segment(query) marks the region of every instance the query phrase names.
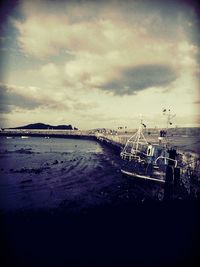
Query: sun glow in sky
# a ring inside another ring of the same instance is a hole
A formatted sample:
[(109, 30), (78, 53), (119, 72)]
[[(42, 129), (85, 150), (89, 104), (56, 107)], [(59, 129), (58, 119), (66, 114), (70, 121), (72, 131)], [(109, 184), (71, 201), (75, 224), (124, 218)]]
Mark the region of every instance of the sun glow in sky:
[(159, 1), (153, 0), (133, 1), (127, 0), (109, 1), (70, 1), (30, 0), (28, 1), (18, 1), (10, 6), (6, 5), (2, 11), (3, 17), (0, 35), (1, 47), (0, 113), (1, 127), (11, 127), (38, 122), (53, 124), (71, 124), (81, 129), (89, 129), (103, 127), (116, 129), (118, 126), (137, 127), (141, 113), (145, 123), (148, 127), (161, 126), (166, 122), (162, 115), (162, 108), (169, 108), (176, 114), (174, 124), (180, 126), (200, 126), (199, 116), (200, 110), (199, 80), (200, 74), (199, 17), (197, 3), (189, 1)]

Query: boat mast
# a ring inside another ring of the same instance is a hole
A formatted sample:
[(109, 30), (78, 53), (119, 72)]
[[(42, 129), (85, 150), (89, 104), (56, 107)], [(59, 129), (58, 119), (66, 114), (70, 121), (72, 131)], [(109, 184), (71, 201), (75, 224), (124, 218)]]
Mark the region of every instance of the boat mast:
[(147, 127), (146, 126), (143, 122), (141, 118), (140, 123), (140, 125), (136, 133), (128, 139), (123, 149), (122, 154), (125, 153), (126, 153), (128, 146), (130, 145), (135, 153), (137, 153), (139, 146), (139, 144), (148, 144), (147, 140), (146, 139), (143, 134), (143, 127)]
[(136, 143), (136, 147), (135, 148), (137, 152), (139, 145), (140, 142), (138, 141), (143, 140), (146, 144), (147, 142), (145, 137), (144, 137), (142, 129), (143, 129), (144, 125), (142, 119), (141, 119), (139, 128), (136, 134), (135, 143)]
[(177, 115), (175, 114), (171, 114), (171, 110), (170, 109), (166, 110), (168, 109), (163, 109), (163, 115), (166, 115), (167, 119), (166, 117), (166, 134), (168, 130), (170, 126), (171, 124), (172, 126), (172, 119)]

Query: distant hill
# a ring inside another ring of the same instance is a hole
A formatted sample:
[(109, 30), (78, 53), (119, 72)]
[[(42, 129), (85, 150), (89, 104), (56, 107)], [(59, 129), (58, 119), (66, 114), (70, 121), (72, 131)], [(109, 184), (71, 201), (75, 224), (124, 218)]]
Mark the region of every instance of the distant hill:
[(63, 125), (53, 126), (48, 124), (40, 123), (33, 123), (35, 124), (30, 124), (23, 126), (12, 128), (9, 129), (47, 129), (62, 130), (78, 130), (75, 126), (73, 129), (72, 125)]

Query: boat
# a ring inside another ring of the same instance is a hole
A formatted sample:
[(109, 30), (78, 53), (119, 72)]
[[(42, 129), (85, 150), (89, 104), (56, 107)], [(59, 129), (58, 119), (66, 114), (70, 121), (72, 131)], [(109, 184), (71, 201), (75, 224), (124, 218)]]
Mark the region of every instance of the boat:
[(27, 136), (21, 136), (22, 139), (26, 139), (30, 137)]
[[(161, 130), (160, 134), (156, 140), (147, 141), (143, 133), (143, 129), (147, 127), (141, 120), (140, 125), (137, 131), (134, 135), (129, 138), (120, 154), (122, 161), (121, 173), (131, 177), (148, 180), (161, 183), (165, 183), (167, 170), (169, 168), (173, 168), (173, 174), (179, 175), (180, 171), (179, 170), (176, 149), (171, 146), (167, 137), (167, 130)], [(172, 124), (171, 123), (168, 117), (168, 123)]]

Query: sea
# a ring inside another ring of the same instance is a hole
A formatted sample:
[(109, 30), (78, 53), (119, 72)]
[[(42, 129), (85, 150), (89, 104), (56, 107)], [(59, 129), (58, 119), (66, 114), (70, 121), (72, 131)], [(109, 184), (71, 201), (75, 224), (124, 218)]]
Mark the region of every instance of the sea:
[(162, 185), (146, 181), (141, 181), (122, 175), (119, 153), (104, 145), (93, 140), (36, 137), (23, 138), (19, 137), (7, 138), (0, 136), (0, 250), (2, 266), (120, 266), (195, 266), (191, 264), (198, 262), (199, 219), (197, 202), (183, 201), (171, 201), (167, 203), (163, 201), (164, 189)]
[(64, 208), (69, 211), (74, 212), (80, 212), (86, 209), (97, 206), (116, 203), (126, 201), (126, 202), (135, 201), (141, 202), (149, 199), (156, 200), (162, 200), (163, 194), (163, 186), (150, 183), (142, 183), (136, 182), (132, 179), (122, 175), (120, 170), (121, 166), (121, 162), (119, 154), (107, 147), (103, 146), (95, 141), (91, 140), (70, 139), (58, 138), (31, 137), (27, 138), (15, 137), (11, 138), (1, 137), (0, 144), (0, 209), (6, 212), (24, 210), (51, 209)]

